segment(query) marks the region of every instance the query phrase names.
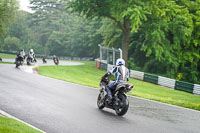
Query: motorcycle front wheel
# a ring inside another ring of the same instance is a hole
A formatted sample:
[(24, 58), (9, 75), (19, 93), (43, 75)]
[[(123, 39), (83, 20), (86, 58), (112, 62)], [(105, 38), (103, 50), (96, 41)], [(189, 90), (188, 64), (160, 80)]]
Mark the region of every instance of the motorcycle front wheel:
[(27, 59), (27, 65), (32, 65), (30, 63), (30, 59)]
[(126, 96), (124, 95), (120, 95), (118, 98), (120, 99), (119, 104), (118, 106), (115, 106), (115, 111), (118, 116), (123, 116), (125, 113), (126, 115), (126, 113), (128, 110), (129, 106), (129, 102)]
[(100, 95), (99, 93), (97, 100), (97, 105), (99, 109), (103, 109), (104, 107), (104, 101), (102, 97), (101, 96), (102, 91), (101, 93), (100, 91)]
[(20, 61), (16, 61), (16, 67), (17, 69), (20, 65)]

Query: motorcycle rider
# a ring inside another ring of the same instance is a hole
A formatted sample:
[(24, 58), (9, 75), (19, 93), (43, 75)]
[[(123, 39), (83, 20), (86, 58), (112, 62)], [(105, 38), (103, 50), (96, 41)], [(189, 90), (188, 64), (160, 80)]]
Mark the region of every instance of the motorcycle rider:
[(21, 49), (19, 53), (18, 55), (17, 53), (17, 56), (15, 60), (15, 64), (16, 62), (18, 57), (20, 57), (21, 56), (24, 60), (25, 58), (25, 53), (24, 49)]
[(33, 57), (33, 61), (37, 62), (36, 61), (35, 56), (33, 49), (30, 49), (29, 53), (27, 54), (32, 57)]
[(53, 60), (54, 62), (56, 58), (57, 61), (59, 61), (57, 56), (55, 55), (53, 55)]
[(47, 63), (45, 54), (43, 57), (42, 55), (42, 59), (43, 63)]
[(33, 49), (30, 49), (29, 54), (30, 55), (34, 56), (35, 55)]
[[(116, 65), (116, 66), (112, 67), (114, 68), (105, 74), (102, 78), (103, 79), (104, 79), (109, 76), (113, 73), (115, 73), (115, 81), (111, 84), (107, 86), (105, 90), (106, 90), (108, 96), (108, 100), (111, 101), (112, 99), (112, 92), (114, 92), (116, 88), (117, 85), (121, 83), (126, 82), (129, 80), (129, 71), (125, 66), (125, 61), (123, 59), (119, 58), (118, 60), (117, 58)], [(114, 97), (114, 101), (116, 105), (117, 104), (119, 100), (117, 97)]]
[(25, 60), (25, 52), (23, 48), (19, 53), (20, 57), (21, 55)]

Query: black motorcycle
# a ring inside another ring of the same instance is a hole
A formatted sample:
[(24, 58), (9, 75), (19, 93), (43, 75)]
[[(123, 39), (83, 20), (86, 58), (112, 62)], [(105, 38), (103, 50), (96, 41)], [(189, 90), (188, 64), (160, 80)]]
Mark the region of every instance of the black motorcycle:
[(33, 55), (29, 54), (28, 55), (26, 61), (27, 61), (27, 65), (31, 65), (31, 63), (36, 63), (37, 61)]
[(47, 62), (46, 58), (44, 57), (42, 58), (43, 64), (46, 64)]
[(59, 62), (58, 58), (53, 58), (54, 63), (57, 65), (59, 64)]
[[(127, 83), (122, 83), (117, 85), (115, 91), (111, 93), (113, 98), (112, 100), (108, 100), (108, 96), (105, 90), (106, 86), (112, 82), (107, 78), (100, 80), (100, 92), (98, 96), (97, 103), (97, 105), (99, 109), (103, 109), (105, 107), (115, 110), (116, 114), (119, 116), (123, 116), (128, 110), (129, 106), (129, 102), (127, 97), (125, 93), (126, 93), (132, 90), (133, 86), (133, 84)], [(116, 105), (116, 102), (114, 102), (114, 97), (117, 97), (119, 100)]]
[(24, 57), (23, 57), (19, 55), (20, 56), (17, 56), (15, 64), (16, 64), (16, 68), (17, 68), (21, 65), (22, 65), (24, 61)]

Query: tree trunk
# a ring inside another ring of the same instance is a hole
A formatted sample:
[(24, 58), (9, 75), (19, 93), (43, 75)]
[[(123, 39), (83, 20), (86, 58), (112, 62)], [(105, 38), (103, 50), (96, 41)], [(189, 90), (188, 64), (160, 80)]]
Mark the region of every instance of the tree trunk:
[(128, 67), (128, 46), (130, 42), (130, 19), (125, 17), (124, 20), (124, 25), (122, 39), (122, 50), (123, 54), (121, 55), (124, 57), (122, 57), (125, 61), (125, 66)]

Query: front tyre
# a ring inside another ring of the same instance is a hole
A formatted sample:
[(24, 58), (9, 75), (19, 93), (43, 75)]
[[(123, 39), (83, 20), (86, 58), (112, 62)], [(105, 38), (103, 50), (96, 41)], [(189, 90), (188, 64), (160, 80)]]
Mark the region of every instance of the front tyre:
[(17, 69), (20, 65), (20, 61), (16, 61), (16, 67)]
[(104, 107), (104, 101), (101, 93), (103, 92), (100, 92), (97, 99), (97, 105), (99, 109), (103, 109)]
[(123, 116), (125, 113), (126, 115), (126, 113), (128, 110), (129, 106), (129, 102), (126, 96), (124, 95), (120, 95), (118, 98), (120, 99), (119, 104), (118, 106), (115, 106), (115, 111), (118, 116)]
[(27, 65), (32, 65), (30, 63), (30, 59), (28, 57), (27, 59)]

